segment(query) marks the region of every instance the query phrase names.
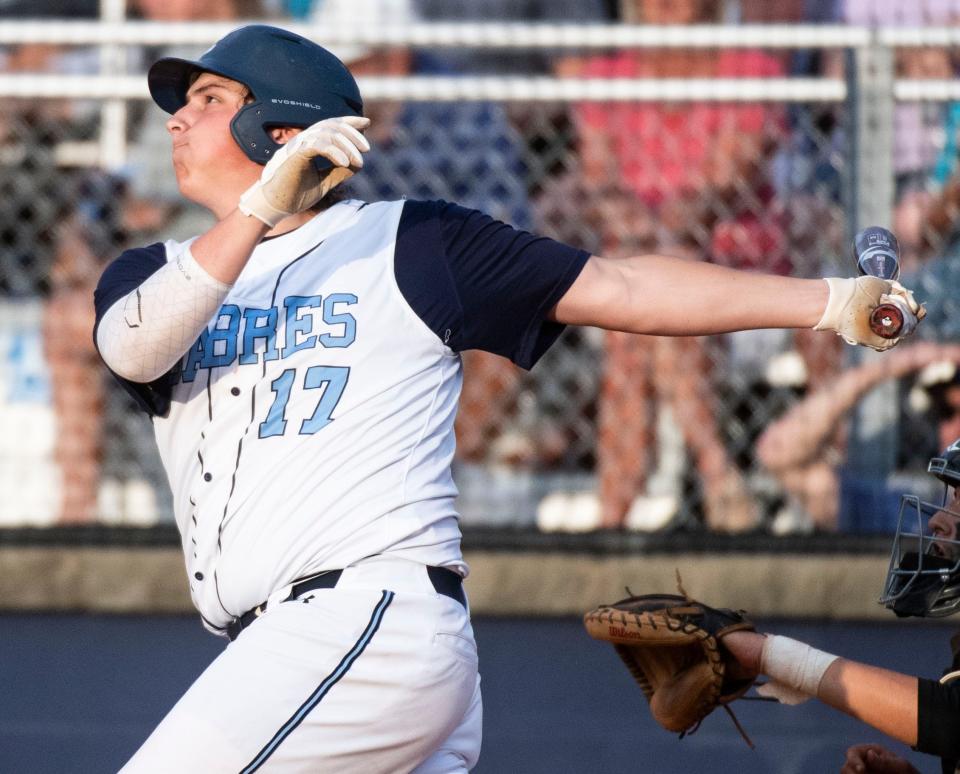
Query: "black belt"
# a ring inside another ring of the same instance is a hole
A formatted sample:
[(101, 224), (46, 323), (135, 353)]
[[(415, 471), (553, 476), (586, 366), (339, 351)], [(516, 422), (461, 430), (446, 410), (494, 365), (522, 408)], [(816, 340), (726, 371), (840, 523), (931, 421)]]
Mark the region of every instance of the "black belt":
[[(441, 567), (427, 566), (426, 570), (435, 591), (456, 601), (466, 608), (466, 600), (462, 586), (462, 577), (454, 571)], [(333, 570), (299, 581), (295, 581), (288, 596), (280, 601), (285, 602), (299, 597), (309, 591), (326, 588), (335, 588), (344, 570)], [(235, 640), (243, 630), (266, 611), (268, 603), (264, 602), (231, 621), (226, 628), (226, 633), (231, 641)]]

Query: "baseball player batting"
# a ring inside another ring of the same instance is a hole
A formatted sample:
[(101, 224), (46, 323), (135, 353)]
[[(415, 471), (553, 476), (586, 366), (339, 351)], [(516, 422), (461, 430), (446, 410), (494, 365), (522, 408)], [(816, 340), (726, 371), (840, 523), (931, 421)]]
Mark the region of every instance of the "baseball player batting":
[(256, 25), (234, 30), (196, 61), (162, 58), (148, 72), (151, 95), (168, 112), (173, 164), (181, 194), (211, 210), (218, 220), (209, 231), (183, 243), (169, 241), (126, 251), (106, 269), (97, 289), (95, 339), (104, 362), (151, 417), (174, 497), (192, 599), (207, 629), (232, 641), (177, 703), (123, 770), (129, 772), (463, 772), (478, 760), (481, 735), (481, 704), (476, 649), (462, 580), (469, 571), (462, 557), (451, 465), (463, 350), (478, 347), (530, 369), (569, 323), (647, 334), (692, 335), (765, 327), (811, 327), (834, 331), (854, 343), (885, 350), (900, 340), (879, 338), (869, 327), (870, 312), (882, 302), (902, 308), (906, 334), (922, 312), (909, 291), (893, 282), (873, 277), (809, 280), (752, 274), (654, 255), (612, 261), (520, 230), (453, 203), (431, 201), (360, 202), (330, 191), (361, 169), (367, 144), (361, 96), (349, 70), (327, 50), (282, 29)]

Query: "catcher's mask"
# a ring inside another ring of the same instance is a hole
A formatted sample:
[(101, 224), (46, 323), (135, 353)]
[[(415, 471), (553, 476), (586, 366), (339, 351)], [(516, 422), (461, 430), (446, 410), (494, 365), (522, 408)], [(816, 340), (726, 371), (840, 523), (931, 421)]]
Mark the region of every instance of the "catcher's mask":
[[(941, 504), (924, 501), (915, 495), (905, 495), (901, 498), (899, 518), (881, 602), (898, 616), (942, 617), (960, 611), (960, 499), (954, 494), (960, 486), (960, 438), (938, 456), (930, 460), (927, 470), (945, 484), (945, 492)], [(931, 519), (938, 514), (937, 526), (931, 526)], [(945, 534), (942, 527), (948, 523), (951, 529)]]
[(348, 115), (363, 116), (363, 105), (358, 86), (346, 66), (331, 52), (311, 41), (287, 30), (265, 25), (247, 25), (226, 35), (196, 61), (169, 57), (155, 61), (148, 73), (149, 90), (154, 100), (165, 112), (173, 114), (185, 104), (187, 92), (196, 74), (208, 72), (240, 82), (250, 90), (254, 100), (241, 108), (231, 122), (232, 136), (247, 156), (258, 164), (264, 165), (281, 146), (270, 137), (270, 129), (277, 127), (305, 128), (321, 120)]

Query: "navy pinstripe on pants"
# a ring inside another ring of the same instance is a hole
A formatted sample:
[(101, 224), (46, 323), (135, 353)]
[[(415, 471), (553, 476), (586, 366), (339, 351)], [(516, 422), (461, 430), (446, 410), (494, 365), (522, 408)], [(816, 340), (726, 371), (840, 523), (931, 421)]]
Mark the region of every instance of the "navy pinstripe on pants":
[(394, 592), (384, 590), (363, 633), (354, 645), (337, 666), (321, 683), (311, 695), (283, 725), (274, 736), (261, 750), (250, 763), (241, 770), (241, 774), (250, 774), (260, 768), (289, 734), (293, 732), (336, 683), (344, 676), (372, 639), (379, 627), (386, 609), (390, 604), (394, 596)]

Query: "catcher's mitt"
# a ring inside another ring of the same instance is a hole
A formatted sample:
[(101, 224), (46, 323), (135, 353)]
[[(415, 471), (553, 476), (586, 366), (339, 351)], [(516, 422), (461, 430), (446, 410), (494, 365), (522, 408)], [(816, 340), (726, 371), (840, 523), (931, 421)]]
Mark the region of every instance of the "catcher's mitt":
[[(731, 631), (755, 629), (743, 612), (712, 608), (685, 596), (662, 594), (629, 597), (609, 605), (603, 605), (584, 614), (584, 623), (588, 633), (594, 638), (612, 643), (647, 697), (654, 717), (665, 729), (683, 734), (694, 731), (702, 720), (718, 706), (724, 706), (744, 695), (753, 683), (753, 679), (732, 679), (728, 673), (727, 663), (735, 663), (734, 659), (722, 652), (718, 645), (719, 640)], [(752, 744), (734, 717), (734, 721), (747, 743)]]

